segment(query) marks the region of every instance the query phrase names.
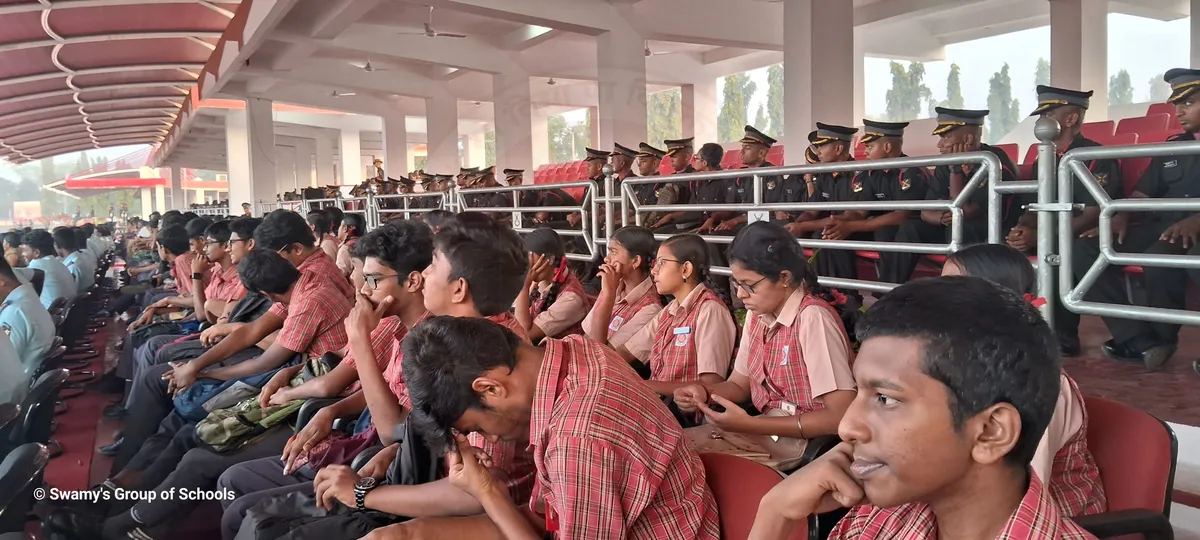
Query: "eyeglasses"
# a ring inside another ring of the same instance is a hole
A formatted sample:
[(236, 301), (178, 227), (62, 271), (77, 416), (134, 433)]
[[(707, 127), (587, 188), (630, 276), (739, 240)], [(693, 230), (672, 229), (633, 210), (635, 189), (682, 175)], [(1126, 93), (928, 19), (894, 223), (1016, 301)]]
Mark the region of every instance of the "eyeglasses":
[(365, 283), (373, 290), (377, 290), (381, 281), (390, 278), (396, 278), (400, 277), (399, 274), (393, 274), (389, 275), (364, 275)]
[(663, 258), (657, 258), (654, 263), (653, 268), (654, 270), (658, 270), (662, 268), (664, 262), (672, 262), (678, 264), (682, 264), (682, 261), (677, 260), (673, 259)]
[(750, 294), (754, 294), (756, 286), (766, 279), (766, 276), (750, 284), (746, 284), (741, 282), (737, 280), (731, 280), (732, 284), (737, 288), (745, 291)]

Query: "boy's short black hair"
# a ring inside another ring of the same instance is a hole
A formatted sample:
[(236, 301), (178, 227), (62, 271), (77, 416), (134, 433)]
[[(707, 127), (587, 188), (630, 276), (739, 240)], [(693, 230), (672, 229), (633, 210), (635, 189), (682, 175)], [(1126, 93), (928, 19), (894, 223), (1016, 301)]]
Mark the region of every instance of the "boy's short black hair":
[(20, 243), (38, 251), (43, 256), (51, 256), (55, 254), (54, 239), (48, 231), (41, 229), (37, 229), (24, 234), (21, 239)]
[(239, 239), (253, 239), (256, 229), (261, 225), (262, 219), (247, 216), (235, 219), (229, 222), (229, 228), (231, 233), (236, 233)]
[(203, 239), (209, 226), (213, 224), (213, 220), (205, 217), (199, 217), (187, 222), (186, 226), (185, 226), (189, 239)]
[(416, 425), (432, 447), (449, 441), (449, 429), (469, 409), (483, 409), (484, 405), (472, 386), (473, 381), (484, 372), (501, 366), (511, 372), (516, 364), (516, 351), (522, 340), (507, 328), (482, 318), (439, 316), (430, 318), (411, 330), (402, 343), (404, 358), (402, 368), (411, 402)]
[(923, 372), (947, 387), (953, 421), (957, 430), (970, 417), (997, 403), (1009, 403), (1020, 413), (1021, 435), (1006, 459), (1013, 466), (1028, 467), (1053, 413), (1059, 390), (1061, 362), (1057, 340), (1039, 311), (1026, 302), (1022, 295), (981, 278), (962, 276), (951, 276), (913, 281), (895, 288), (865, 312), (856, 325), (856, 335), (864, 342), (877, 337), (911, 338), (923, 342)]
[(204, 234), (206, 240), (210, 238), (220, 243), (225, 243), (229, 241), (231, 236), (230, 221), (220, 221), (214, 223), (207, 228)]
[(403, 277), (414, 271), (419, 272), (429, 266), (432, 260), (433, 246), (433, 234), (425, 225), (409, 220), (385, 223), (364, 236), (355, 244), (355, 256), (361, 259), (372, 257), (377, 259)]
[(180, 215), (186, 219), (185, 224), (190, 221), (199, 217), (199, 215), (193, 212), (189, 211)]
[[(148, 223), (148, 226), (153, 229), (155, 229), (159, 228), (161, 222), (160, 218), (151, 218)], [(142, 223), (145, 224), (145, 222)]]
[(95, 225), (89, 222), (86, 222), (79, 227), (79, 228), (85, 232), (90, 238), (95, 232)]
[(288, 290), (300, 277), (300, 272), (288, 261), (273, 250), (257, 248), (247, 253), (238, 266), (238, 276), (246, 290), (279, 295), (285, 294)]
[(305, 247), (313, 247), (315, 243), (313, 234), (304, 218), (292, 211), (281, 209), (272, 212), (265, 217), (255, 232), (254, 239), (257, 247), (276, 251), (298, 243)]
[(171, 255), (180, 256), (190, 250), (190, 239), (185, 228), (177, 225), (173, 225), (162, 229), (158, 232), (157, 239), (158, 244), (168, 251)]
[(186, 226), (189, 220), (181, 214), (175, 214), (173, 215), (164, 215), (161, 220), (161, 228), (165, 228), (173, 226)]
[(60, 249), (70, 252), (74, 252), (80, 250), (74, 228), (65, 226), (55, 228), (53, 232), (53, 238), (55, 246)]
[(470, 223), (457, 222), (449, 224), (434, 236), (434, 245), (444, 256), (451, 265), (450, 280), (463, 278), (467, 283), (476, 308), (484, 317), (493, 316), (508, 311), (523, 286), (528, 267), (528, 260), (521, 237), (508, 227), (492, 220)]
[(307, 223), (310, 224), (318, 235), (331, 233), (330, 219), (327, 213), (321, 210), (314, 210), (309, 212), (306, 216)]
[(343, 223), (347, 228), (347, 238), (354, 238), (363, 236), (367, 232), (363, 215), (356, 213), (346, 213), (343, 218)]
[(83, 227), (76, 227), (72, 229), (76, 239), (77, 250), (83, 250), (88, 247), (87, 240), (92, 236)]
[(20, 284), (20, 280), (16, 276), (14, 271), (5, 258), (0, 257), (0, 278), (12, 282)]
[(18, 247), (21, 243), (21, 234), (15, 231), (10, 231), (3, 234), (3, 242), (7, 243), (10, 247)]
[(343, 222), (345, 214), (341, 209), (334, 206), (324, 208), (322, 211), (326, 214), (326, 216), (329, 222), (329, 231), (335, 235)]

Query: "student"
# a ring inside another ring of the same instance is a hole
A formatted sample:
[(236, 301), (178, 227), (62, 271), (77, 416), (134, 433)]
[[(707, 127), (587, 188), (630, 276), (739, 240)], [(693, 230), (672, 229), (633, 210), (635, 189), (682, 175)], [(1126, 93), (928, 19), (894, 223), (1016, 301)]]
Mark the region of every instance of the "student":
[(587, 296), (579, 280), (568, 268), (564, 245), (560, 237), (553, 229), (539, 228), (529, 233), (524, 240), (524, 247), (528, 251), (529, 265), (524, 285), (516, 299), (514, 310), (517, 318), (532, 342), (536, 343), (545, 337), (559, 338), (569, 334), (583, 334), (581, 323), (586, 316), (590, 307)]
[(332, 237), (331, 231), (332, 231), (328, 214), (320, 210), (314, 210), (307, 213), (306, 219), (320, 249), (332, 259), (336, 259), (338, 246), (336, 239)]
[(207, 286), (206, 276), (211, 276), (211, 272), (205, 271), (199, 273), (201, 279), (193, 281), (193, 262), (197, 255), (192, 251), (187, 229), (182, 227), (170, 226), (160, 231), (157, 241), (160, 258), (169, 264), (171, 275), (175, 280), (177, 293), (160, 296), (143, 310), (142, 314), (127, 327), (130, 332), (153, 322), (156, 316), (184, 308), (190, 308), (195, 304), (191, 295), (193, 284), (197, 282)]
[(345, 213), (339, 208), (335, 206), (330, 206), (322, 209), (328, 219), (330, 227), (329, 230), (334, 241), (340, 245), (341, 241), (341, 237), (338, 235), (344, 222)]
[(43, 285), (40, 297), (41, 302), (47, 309), (57, 298), (63, 298), (69, 301), (75, 298), (77, 294), (77, 289), (74, 277), (69, 270), (57, 256), (54, 243), (54, 238), (45, 230), (39, 229), (23, 234), (21, 241), (23, 255), (28, 264), (28, 268), (41, 270), (44, 274)]
[(365, 221), (361, 214), (351, 213), (344, 215), (343, 221), (338, 230), (338, 238), (341, 242), (334, 260), (339, 268), (349, 276), (353, 270), (353, 250), (360, 237), (366, 233)]
[(425, 287), (425, 306), (433, 314), (460, 317), (483, 317), (508, 328), (528, 341), (525, 330), (509, 310), (524, 284), (528, 266), (528, 258), (519, 235), (511, 229), (484, 216), (469, 219), (460, 215), (460, 220), (445, 227), (434, 235), (434, 252), (431, 264), (423, 272)]
[[(259, 248), (246, 256), (239, 266), (239, 275), (248, 290), (258, 291), (277, 302), (290, 305), (290, 312), (274, 345), (260, 357), (237, 364), (204, 372), (204, 378), (231, 380), (274, 369), (295, 358), (316, 358), (328, 352), (340, 349), (347, 343), (344, 321), (351, 308), (350, 301), (332, 286), (315, 286), (301, 289), (301, 272), (278, 253)], [(173, 441), (127, 488), (133, 490), (152, 490), (158, 492), (186, 492), (211, 489), (221, 474), (233, 464), (280, 454), (290, 434), (285, 430), (278, 429), (268, 432), (255, 442), (232, 452), (219, 453), (197, 446), (194, 438)], [(102, 525), (102, 537), (166, 538), (161, 529), (169, 528), (171, 517), (186, 515), (198, 502), (194, 497), (167, 497), (114, 505)], [(78, 519), (76, 533), (84, 537), (96, 537), (96, 523)], [(168, 370), (158, 378), (164, 382), (171, 381)], [(133, 419), (139, 418), (135, 408)], [(159, 400), (155, 405), (164, 407)]]
[(74, 230), (69, 227), (57, 227), (52, 234), (57, 254), (74, 278), (76, 289), (76, 297), (89, 291), (94, 284), (95, 276), (95, 269), (81, 253)]
[(1056, 338), (1040, 314), (1019, 295), (980, 278), (958, 276), (919, 280), (897, 287), (870, 308), (859, 322), (855, 333), (864, 340), (853, 370), (859, 392), (838, 427), (843, 443), (782, 481), (762, 499), (750, 539), (785, 539), (799, 520), (844, 506), (854, 506), (833, 530), (830, 539), (1042, 538), (1090, 540), (1094, 538), (1061, 514), (1042, 488), (1042, 480), (1029, 469), (1040, 437), (1050, 422), (1059, 388), (1061, 369)]
[(4, 258), (12, 268), (16, 268), (25, 266), (23, 257), (20, 248), (20, 244), (21, 234), (15, 231), (11, 231), (3, 234), (3, 240)]
[[(232, 253), (228, 248), (231, 236), (230, 221), (211, 224), (205, 232), (205, 248), (201, 255), (193, 258), (191, 278), (193, 282), (193, 308), (196, 314), (196, 318), (202, 322), (215, 323), (222, 317), (227, 318), (228, 311), (247, 293), (238, 276), (237, 266), (232, 259)], [(212, 277), (207, 286), (201, 287), (203, 276), (207, 271)]]
[(727, 307), (705, 284), (708, 274), (708, 247), (698, 235), (684, 234), (671, 237), (659, 246), (652, 272), (657, 292), (675, 298), (652, 321), (616, 351), (629, 361), (638, 360), (650, 366), (651, 374), (648, 383), (652, 390), (664, 397), (673, 397), (675, 389), (698, 381), (705, 384), (716, 384), (724, 381), (727, 374), (736, 336), (736, 327)]
[[(812, 293), (817, 281), (800, 247), (782, 226), (768, 222), (755, 222), (738, 233), (730, 250), (732, 281), (739, 297), (749, 311), (731, 378), (714, 385), (694, 384), (676, 389), (673, 397), (682, 412), (701, 411), (712, 425), (721, 431), (750, 436), (750, 441), (781, 462), (802, 456), (808, 439), (837, 433), (837, 425), (856, 395), (851, 368), (853, 352), (839, 315), (830, 305)], [(750, 400), (763, 415), (751, 416), (737, 405)], [(721, 405), (725, 411), (714, 410), (709, 403)]]
[(81, 249), (87, 249), (97, 261), (105, 253), (106, 249), (101, 240), (96, 235), (97, 226), (91, 223), (85, 223), (77, 228), (82, 231), (84, 235), (84, 241), (81, 245)]
[(30, 284), (21, 282), (6, 261), (0, 261), (0, 333), (7, 334), (27, 373), (31, 375), (36, 373), (53, 342), (57, 329), (47, 310), (41, 303), (38, 295)]
[(24, 365), (8, 336), (0, 331), (0, 403), (22, 403), (29, 390), (29, 378), (26, 373)]
[[(1060, 374), (1060, 383), (1058, 399), (1049, 425), (1041, 438), (1032, 462), (1032, 468), (1043, 481), (1043, 488), (1048, 492), (1062, 515), (1071, 517), (1100, 513), (1107, 509), (1106, 496), (1097, 465), (1087, 445), (1088, 414), (1083, 396), (1074, 380), (1063, 370)], [(999, 244), (979, 244), (959, 251), (949, 257), (943, 269), (942, 276), (965, 275), (986, 278), (1005, 288), (1032, 299), (1035, 288), (1035, 276), (1032, 266), (1025, 255), (1013, 248)]]
[[(467, 538), (471, 537), (542, 538), (549, 531), (561, 538), (686, 540), (715, 539), (720, 535), (716, 505), (704, 479), (704, 467), (665, 408), (610, 348), (578, 336), (546, 340), (544, 348), (532, 347), (511, 332), (476, 319), (434, 317), (412, 331), (404, 346), (404, 373), (418, 421), (429, 440), (453, 441), (447, 460), (451, 482), (478, 500), (488, 515), (431, 522), (416, 521), (392, 526), (399, 530), (377, 532), (380, 537), (407, 531), (424, 538)], [(462, 435), (450, 436), (452, 428), (461, 434), (476, 433), (506, 440), (530, 442), (538, 465), (539, 488), (527, 509), (510, 498), (489, 470), (481, 466)]]
[(661, 298), (650, 275), (651, 267), (657, 248), (653, 234), (648, 228), (631, 226), (622, 228), (614, 232), (607, 247), (607, 252), (600, 269), (601, 291), (594, 305), (583, 321), (583, 328), (587, 337), (615, 348), (622, 347), (635, 335), (655, 318), (662, 309)]

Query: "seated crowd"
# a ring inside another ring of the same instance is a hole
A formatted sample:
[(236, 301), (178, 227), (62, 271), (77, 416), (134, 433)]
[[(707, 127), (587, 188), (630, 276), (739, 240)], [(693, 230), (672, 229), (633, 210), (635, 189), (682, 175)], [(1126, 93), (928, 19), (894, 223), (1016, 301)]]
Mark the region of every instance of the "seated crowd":
[[(732, 453), (790, 475), (761, 499), (751, 539), (784, 539), (809, 516), (849, 508), (831, 538), (1093, 538), (1070, 518), (1107, 511), (1099, 470), (1087, 445), (1088, 415), (1080, 389), (1061, 367), (1062, 351), (1070, 352), (1069, 331), (1056, 335), (1037, 310), (1033, 271), (1026, 255), (1035, 223), (1016, 215), (1006, 245), (975, 244), (948, 257), (940, 277), (910, 281), (881, 296), (847, 328), (842, 307), (817, 282), (817, 276), (854, 277), (854, 253), (821, 249), (812, 266), (796, 236), (940, 242), (947, 233), (948, 213), (781, 213), (751, 224), (744, 214), (696, 211), (657, 215), (651, 227), (622, 227), (612, 235), (601, 263), (581, 271), (569, 263), (570, 243), (547, 225), (578, 226), (569, 216), (541, 216), (540, 227), (523, 237), (491, 212), (429, 212), (419, 219), (394, 219), (368, 231), (361, 215), (329, 209), (216, 220), (171, 211), (151, 219), (120, 247), (105, 226), (22, 234), (18, 267), (0, 266), (1, 353), (11, 344), (20, 360), (42, 357), (55, 331), (45, 306), (91, 288), (97, 251), (123, 250), (130, 282), (113, 308), (130, 321), (113, 379), (125, 397), (103, 413), (125, 421), (116, 443), (102, 449), (116, 458), (98, 492), (223, 490), (220, 536), (226, 539), (580, 538), (717, 539), (722, 522), (700, 452)], [(973, 170), (967, 166), (766, 179), (764, 202), (941, 199), (957, 197)], [(62, 539), (172, 538), (202, 501), (181, 497), (135, 500), (101, 496), (99, 503), (54, 503), (43, 526)], [(636, 156), (644, 176), (669, 154), (677, 172), (692, 172), (690, 139), (591, 154), (598, 165), (610, 159), (624, 181)], [(749, 178), (676, 187), (642, 184), (647, 198), (667, 195), (698, 204), (753, 201)], [(943, 152), (992, 151), (978, 140), (983, 111), (941, 110)], [(1076, 146), (1087, 95), (1044, 87), (1038, 114), (1055, 116)], [(812, 161), (848, 160), (852, 129), (820, 125), (810, 137)], [(1152, 365), (1171, 346), (1169, 328), (1114, 342), (1108, 348)], [(867, 122), (868, 153), (875, 158), (900, 156), (904, 125)], [(1145, 245), (1195, 250), (1194, 214), (1164, 225)], [(1162, 163), (1141, 180), (1136, 195), (1172, 196), (1180, 179)], [(742, 164), (762, 168), (773, 140), (747, 125)], [(907, 282), (918, 262), (912, 254), (892, 254), (880, 261), (884, 279)], [(976, 197), (964, 209), (968, 241), (983, 241), (986, 198)], [(1172, 96), (1185, 129), (1200, 129), (1200, 110), (1181, 89)], [(1080, 243), (1087, 246), (1099, 212), (1082, 200)], [(719, 168), (719, 149), (705, 144), (695, 156), (700, 171)], [(733, 234), (729, 249), (712, 249), (698, 233)], [(42, 276), (40, 297), (19, 267), (23, 261)], [(841, 441), (818, 458), (814, 450), (835, 437)], [(730, 278), (711, 272), (716, 264), (730, 267)]]

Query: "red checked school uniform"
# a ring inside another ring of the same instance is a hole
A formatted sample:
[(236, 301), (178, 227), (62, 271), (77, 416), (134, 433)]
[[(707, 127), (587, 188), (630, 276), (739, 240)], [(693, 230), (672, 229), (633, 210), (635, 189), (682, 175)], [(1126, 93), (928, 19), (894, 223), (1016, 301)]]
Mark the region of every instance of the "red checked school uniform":
[[(406, 325), (401, 324), (394, 330), (392, 352), (381, 372), (391, 391), (397, 398), (400, 405), (407, 410), (412, 406), (403, 376), (403, 342), (410, 330)], [(427, 310), (415, 324), (419, 324), (432, 316)]]
[(318, 357), (327, 352), (340, 350), (347, 344), (347, 337), (344, 322), (352, 307), (351, 301), (331, 286), (314, 286), (303, 290), (293, 291), (288, 314), (274, 343), (293, 351), (304, 353), (310, 358)]
[(228, 302), (239, 300), (245, 296), (246, 291), (238, 275), (238, 269), (237, 265), (230, 264), (228, 268), (222, 268), (218, 264), (211, 276), (211, 280), (205, 288), (205, 298), (209, 300), (218, 300)]
[[(371, 331), (370, 338), (371, 346), (376, 365), (385, 373), (399, 343), (396, 336), (400, 328), (405, 328), (398, 316), (389, 316), (381, 319), (378, 326)], [(351, 367), (356, 367), (356, 358), (351, 347), (347, 344), (345, 354), (341, 362)], [(348, 395), (357, 391), (362, 387), (357, 379), (352, 386), (343, 393)]]
[(1101, 513), (1107, 510), (1106, 496), (1097, 465), (1087, 446), (1087, 429), (1088, 417), (1081, 393), (1074, 381), (1064, 371), (1060, 375), (1060, 391), (1055, 410), (1050, 423), (1039, 442), (1031, 467), (1041, 477), (1050, 478), (1045, 487), (1062, 515), (1073, 517)]
[[(881, 508), (865, 505), (854, 507), (835, 527), (829, 537), (830, 540), (939, 540), (936, 517), (931, 509), (923, 503), (912, 503), (893, 508)], [(1095, 537), (1058, 512), (1055, 505), (1045, 493), (1040, 481), (1035, 474), (1031, 474), (1029, 486), (1024, 497), (1006, 524), (1004, 530), (995, 538), (1007, 540), (1095, 540)]]
[[(625, 345), (630, 339), (653, 320), (662, 309), (661, 300), (654, 286), (653, 279), (648, 277), (640, 284), (627, 292), (622, 281), (616, 293), (617, 299), (612, 308), (612, 313), (608, 326), (608, 344), (615, 348)], [(589, 330), (592, 326), (592, 320), (594, 313), (594, 305), (582, 325), (590, 339), (597, 339)]]
[(513, 332), (523, 341), (529, 345), (530, 341), (526, 332), (518, 320), (510, 312), (503, 312), (503, 313), (485, 318), (490, 321), (503, 326)]
[[(778, 316), (750, 314), (746, 323), (733, 370), (749, 378), (751, 398), (756, 408), (768, 415), (794, 415), (823, 409), (822, 396), (838, 390), (854, 391), (856, 387), (851, 370), (853, 355), (847, 334), (838, 315), (830, 305), (820, 299), (797, 290), (786, 301)], [(780, 455), (801, 455), (806, 441), (782, 437), (764, 444)]]
[[(300, 291), (316, 285), (332, 286), (353, 303), (355, 296), (355, 292), (352, 286), (330, 257), (320, 250), (316, 250), (309, 257), (296, 268), (302, 274), (294, 287), (294, 291)], [(282, 318), (287, 318), (289, 310), (288, 306), (277, 302), (268, 312)]]
[(649, 324), (626, 343), (627, 350), (640, 360), (649, 363), (652, 373), (650, 380), (668, 382), (696, 381), (703, 373), (715, 373), (723, 378), (727, 377), (736, 334), (736, 327), (726, 305), (704, 285), (699, 285), (681, 301), (674, 300)]
[[(170, 273), (176, 284), (176, 290), (181, 295), (186, 295), (191, 293), (192, 287), (192, 262), (196, 255), (194, 252), (189, 251), (176, 257), (172, 263)], [(203, 272), (204, 276), (202, 283), (207, 287), (212, 278), (212, 271), (211, 268)]]
[(561, 340), (547, 339), (534, 397), (530, 429), (530, 442), (537, 467), (537, 484), (530, 508), (536, 510), (538, 501), (544, 501), (547, 528), (560, 539), (702, 540), (715, 540), (720, 536), (716, 503), (706, 484), (704, 468), (673, 416), (621, 357), (604, 345), (576, 335)]
[(547, 337), (561, 337), (571, 334), (583, 335), (581, 323), (586, 316), (590, 308), (587, 297), (579, 280), (568, 271), (566, 279), (559, 287), (558, 293), (552, 305), (546, 306), (548, 288), (541, 291), (537, 300), (530, 305), (530, 315), (533, 320), (533, 324), (540, 328)]

